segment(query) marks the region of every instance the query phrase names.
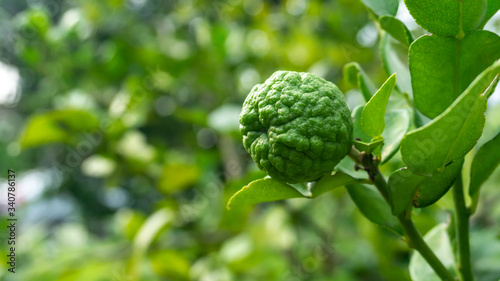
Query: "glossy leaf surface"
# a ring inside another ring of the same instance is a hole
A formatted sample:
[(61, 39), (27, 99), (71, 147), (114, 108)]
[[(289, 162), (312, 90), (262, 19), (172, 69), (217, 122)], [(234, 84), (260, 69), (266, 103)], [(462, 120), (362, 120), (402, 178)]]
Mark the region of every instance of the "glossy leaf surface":
[(486, 14), (484, 18), (483, 22), (480, 27), (482, 28), (498, 11), (500, 8), (500, 0), (488, 0), (487, 3), (487, 9)]
[(285, 183), (269, 178), (264, 178), (253, 181), (234, 194), (228, 202), (227, 208), (230, 209), (234, 207), (238, 207), (257, 204), (258, 203), (274, 201), (287, 199), (304, 197), (301, 193), (291, 186)]
[(487, 0), (464, 0), (460, 1), (454, 0), (405, 0), (405, 3), (411, 15), (419, 25), (430, 32), (441, 36), (454, 37), (462, 33), (468, 34), (475, 30), (481, 23), (486, 13), (487, 5)]
[(363, 129), (369, 136), (374, 137), (380, 137), (385, 127), (385, 114), (388, 100), (391, 93), (396, 83), (396, 75), (392, 74), (386, 81), (370, 100), (365, 106), (362, 112), (361, 117), (361, 125)]
[(398, 170), (391, 175), (388, 181), (389, 192), (391, 200), (391, 207), (394, 215), (399, 215), (411, 205), (413, 205), (420, 208), (428, 206), (434, 203), (444, 196), (454, 182), (461, 170), (463, 161), (456, 161), (446, 167), (442, 173), (437, 172), (430, 177), (413, 174), (409, 169), (405, 167)]
[(446, 193), (451, 187), (456, 179), (459, 175), (463, 164), (463, 160), (458, 160), (446, 166), (442, 173), (437, 172), (431, 177), (427, 179), (422, 183), (418, 192), (418, 196), (414, 202), (414, 207), (422, 208), (430, 205), (438, 201), (442, 197), (446, 194)]
[(470, 84), (480, 73), (500, 57), (500, 37), (494, 33), (481, 30), (467, 36), (461, 41), (454, 38), (444, 38), (436, 35), (430, 36), (423, 36), (418, 39), (410, 46), (409, 57), (409, 64), (415, 105), (420, 112), (430, 118), (434, 118), (448, 108), (453, 102)]
[(449, 108), (439, 116), (424, 126), (414, 130), (405, 136), (401, 143), (401, 150), (402, 158), (412, 172), (419, 174), (432, 174), (438, 169), (443, 170), (445, 165), (454, 160), (462, 159), (474, 146), (481, 135), (485, 120), (484, 114), (489, 91), (495, 84), (494, 79), (498, 79), (498, 75), (500, 71), (500, 61), (496, 61), (494, 65), (485, 70)]

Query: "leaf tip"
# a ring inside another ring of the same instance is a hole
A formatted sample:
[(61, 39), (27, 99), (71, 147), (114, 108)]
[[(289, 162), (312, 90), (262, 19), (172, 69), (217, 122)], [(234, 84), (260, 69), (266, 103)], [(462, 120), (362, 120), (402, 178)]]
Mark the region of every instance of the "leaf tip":
[(393, 86), (396, 84), (397, 80), (396, 73), (394, 73), (388, 78), (388, 82), (392, 83), (391, 84), (391, 87), (395, 87)]

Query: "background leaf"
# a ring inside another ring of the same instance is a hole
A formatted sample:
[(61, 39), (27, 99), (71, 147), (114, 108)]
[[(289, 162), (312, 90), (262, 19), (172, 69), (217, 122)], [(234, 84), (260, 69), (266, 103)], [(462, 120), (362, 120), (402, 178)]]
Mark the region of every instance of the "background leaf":
[(405, 135), (408, 131), (411, 123), (411, 113), (409, 109), (405, 108), (400, 108), (387, 113), (385, 117), (386, 128), (382, 134), (384, 140), (384, 144), (382, 148), (381, 154), (382, 158), (382, 164), (386, 163), (399, 150), (401, 140)]
[(409, 46), (413, 42), (413, 38), (410, 32), (404, 23), (398, 19), (392, 16), (381, 16), (378, 20), (382, 28), (390, 34), (393, 38), (397, 40), (404, 45)]
[(460, 33), (459, 26), (462, 17), (462, 29), (465, 34), (470, 33), (476, 29), (482, 21), (486, 12), (487, 5), (486, 0), (465, 0), (461, 1), (451, 0), (443, 0), (439, 1), (427, 0), (405, 0), (405, 3), (410, 13), (419, 25), (430, 32), (441, 36), (454, 37)]
[(304, 197), (301, 193), (291, 186), (285, 183), (269, 178), (264, 178), (253, 181), (234, 194), (229, 201), (227, 205), (228, 209), (265, 202)]
[(397, 219), (392, 214), (389, 206), (380, 194), (380, 193), (371, 187), (359, 184), (355, 184), (346, 186), (348, 193), (358, 208), (365, 217), (374, 223), (390, 229), (399, 234), (403, 234), (402, 229)]
[(21, 146), (24, 148), (33, 147), (58, 142), (72, 144), (76, 144), (78, 134), (85, 133), (95, 133), (92, 131), (98, 128), (98, 120), (91, 113), (81, 110), (59, 110), (32, 116), (25, 127), (24, 132), (21, 138)]
[(165, 193), (170, 193), (185, 189), (196, 182), (200, 176), (201, 173), (198, 167), (195, 165), (183, 163), (173, 163), (164, 165), (163, 170), (161, 177), (158, 182), (158, 189)]
[(345, 65), (343, 69), (344, 80), (352, 86), (357, 87), (361, 92), (366, 102), (369, 101), (372, 96), (377, 90), (373, 83), (358, 63), (352, 62)]
[(470, 178), (469, 194), (472, 198), (478, 192), (481, 186), (489, 177), (500, 163), (500, 132), (492, 139), (487, 142), (478, 150), (473, 159), (471, 167)]
[(385, 127), (385, 114), (388, 100), (391, 93), (396, 83), (396, 75), (392, 74), (386, 81), (375, 94), (365, 106), (362, 112), (361, 117), (361, 125), (364, 131), (369, 135), (373, 137), (380, 137)]
[(409, 55), (409, 61), (412, 85), (415, 105), (420, 112), (429, 117), (433, 118), (442, 113), (466, 89), (476, 76), (500, 57), (500, 37), (492, 32), (480, 30), (466, 37), (461, 41), (454, 38), (444, 38), (436, 35), (430, 36), (423, 36), (418, 39), (410, 46)]
[(485, 118), (483, 114), (486, 108), (487, 97), (481, 94), (490, 89), (500, 70), (500, 61), (496, 61), (494, 65), (485, 70), (450, 107), (438, 117), (425, 125), (407, 134), (401, 143), (401, 149), (402, 159), (412, 171), (417, 174), (433, 174), (436, 169), (443, 169), (446, 164), (454, 160), (462, 159), (474, 146), (481, 135), (485, 120)]
[(481, 231), (473, 231), (470, 236), (471, 256), (474, 257), (472, 261), (472, 268), (474, 268), (474, 274), (475, 280), (492, 280), (496, 281), (500, 275), (500, 269), (497, 264), (500, 264), (500, 239), (498, 239), (498, 228), (489, 228)]
[(381, 36), (380, 47), (380, 51), (383, 64), (385, 70), (387, 74), (391, 74), (396, 73), (397, 77), (397, 81), (396, 86), (399, 91), (408, 93), (412, 93), (412, 88), (409, 68), (408, 67), (408, 48), (404, 45), (400, 43), (393, 38), (387, 32), (383, 32)]
[[(23, 246), (15, 253), (24, 262), (16, 274), (0, 271), (0, 280), (60, 281), (173, 280), (283, 280), (284, 279), (410, 281), (408, 265), (410, 251), (401, 238), (366, 219), (351, 202), (347, 191), (336, 187), (313, 200), (296, 199), (226, 210), (229, 199), (244, 186), (265, 176), (242, 147), (237, 116), (252, 87), (279, 69), (313, 72), (338, 85), (351, 108), (367, 102), (378, 88), (394, 72), (397, 76), (396, 89), (388, 99), (383, 147), (387, 149), (391, 141), (386, 134), (391, 132), (389, 118), (393, 111), (411, 108), (411, 82), (408, 67), (408, 47), (395, 39), (386, 30), (377, 30), (378, 17), (360, 1), (2, 1), (0, 5), (0, 162), (3, 171), (14, 169), (19, 176), (20, 186), (32, 190), (22, 196), (22, 216), (37, 221), (18, 233)], [(54, 140), (55, 145), (33, 145), (34, 149), (22, 149), (20, 139), (32, 117), (56, 111), (84, 110), (98, 119), (98, 127), (105, 133), (100, 145), (70, 167), (66, 164), (85, 132), (70, 124), (55, 122), (66, 136)], [(496, 240), (496, 230), (481, 222), (498, 221), (498, 207), (492, 204), (498, 195), (499, 169), (481, 187), (481, 203), (471, 237), (475, 275), (477, 281), (498, 281), (499, 247), (492, 246)], [(364, 102), (359, 90), (350, 90), (338, 68), (355, 60), (376, 86)], [(133, 241), (139, 231), (154, 239), (138, 262), (134, 280), (126, 273), (133, 253)], [(423, 233), (447, 216), (447, 210), (438, 206), (419, 211), (414, 220)], [(500, 131), (500, 103), (489, 102), (484, 134), (491, 138)], [(167, 206), (172, 215), (172, 227), (141, 228), (145, 221)], [(355, 178), (369, 180), (365, 170), (354, 171), (355, 163), (347, 156), (337, 166)], [(405, 166), (397, 154), (380, 169), (385, 173)], [(411, 24), (405, 6), (398, 17), (411, 27), (412, 36), (424, 33)], [(488, 21), (488, 30), (499, 33), (498, 19)], [(311, 197), (312, 188), (303, 190), (305, 197)], [(320, 257), (311, 268), (310, 257)], [(380, 40), (387, 53), (375, 46)], [(480, 234), (489, 232), (489, 241)]]
[(380, 16), (385, 15), (390, 15), (395, 16), (397, 12), (398, 8), (399, 2), (398, 0), (362, 0), (363, 4), (364, 4), (378, 15)]
[(132, 254), (130, 258), (129, 266), (127, 269), (127, 273), (128, 277), (133, 279), (137, 278), (141, 260), (146, 254), (148, 249), (158, 235), (161, 231), (163, 229), (173, 221), (175, 217), (173, 212), (168, 209), (164, 208), (158, 210), (149, 217), (142, 225), (135, 237), (133, 243)]
[(359, 139), (364, 143), (369, 144), (372, 138), (368, 135), (366, 133), (362, 128), (361, 123), (361, 118), (362, 112), (364, 108), (364, 105), (360, 105), (358, 106), (352, 110), (353, 126), (353, 133), (354, 139), (360, 138)]
[(161, 251), (158, 251), (152, 254), (150, 258), (152, 266), (156, 273), (161, 276), (181, 281), (190, 280), (189, 275), (190, 267), (189, 260), (180, 252), (169, 250), (165, 250)]

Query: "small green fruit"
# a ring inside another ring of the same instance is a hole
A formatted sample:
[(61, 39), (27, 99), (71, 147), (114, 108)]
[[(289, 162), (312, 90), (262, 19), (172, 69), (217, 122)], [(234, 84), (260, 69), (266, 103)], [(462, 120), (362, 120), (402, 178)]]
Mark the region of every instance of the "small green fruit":
[(244, 146), (260, 169), (268, 173), (272, 178), (291, 183), (313, 181), (330, 172), (349, 151), (352, 145), (352, 121), (350, 111), (344, 99), (344, 95), (337, 86), (314, 74), (288, 71), (277, 71), (263, 83), (255, 86), (245, 100), (240, 117), (240, 130), (243, 135), (243, 142)]

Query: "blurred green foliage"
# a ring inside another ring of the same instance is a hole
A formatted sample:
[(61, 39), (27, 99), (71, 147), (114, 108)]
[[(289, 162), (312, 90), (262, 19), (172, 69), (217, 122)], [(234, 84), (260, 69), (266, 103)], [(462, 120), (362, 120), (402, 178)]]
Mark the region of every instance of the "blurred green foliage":
[[(314, 200), (296, 199), (229, 211), (225, 207), (230, 196), (249, 182), (263, 176), (243, 149), (238, 130), (238, 117), (242, 102), (252, 87), (279, 69), (313, 72), (340, 86), (352, 108), (364, 96), (342, 81), (342, 67), (353, 60), (359, 63), (378, 87), (388, 76), (380, 64), (382, 59), (376, 46), (377, 30), (369, 20), (369, 12), (360, 1), (287, 0), (283, 1), (215, 0), (166, 1), (156, 0), (86, 0), (72, 1), (38, 0), (2, 1), (0, 5), (0, 63), (16, 67), (21, 79), (16, 103), (0, 105), (0, 170), (14, 169), (18, 175), (17, 212), (19, 219), (18, 273), (9, 275), (5, 262), (0, 264), (0, 280), (308, 280), (408, 280), (409, 249), (391, 231), (377, 227), (362, 216), (343, 188), (338, 188)], [(500, 247), (499, 235), (500, 213), (498, 186), (500, 174), (497, 170), (484, 187), (479, 209), (472, 222), (473, 260), (481, 281), (499, 279)], [(450, 204), (447, 196), (436, 205), (420, 210), (415, 222), (424, 233), (447, 217)], [(492, 138), (500, 126), (499, 103), (488, 106), (486, 131), (479, 144)], [(403, 166), (397, 156), (385, 166), (388, 172)], [(7, 248), (1, 245), (0, 255), (5, 257)], [(2, 217), (1, 236), (6, 236)], [(422, 30), (412, 30), (414, 36), (422, 34)]]

